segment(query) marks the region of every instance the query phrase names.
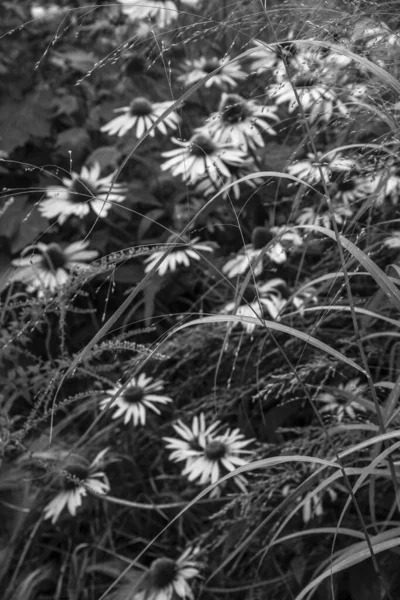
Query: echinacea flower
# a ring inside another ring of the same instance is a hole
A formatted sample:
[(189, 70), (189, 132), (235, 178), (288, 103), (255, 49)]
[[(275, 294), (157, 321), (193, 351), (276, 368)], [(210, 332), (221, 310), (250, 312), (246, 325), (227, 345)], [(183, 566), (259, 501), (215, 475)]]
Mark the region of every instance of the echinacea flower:
[(360, 401), (365, 399), (364, 395), (368, 387), (363, 384), (359, 384), (359, 378), (353, 378), (345, 384), (341, 384), (336, 388), (332, 388), (328, 391), (321, 394), (317, 397), (317, 401), (324, 403), (323, 407), (319, 409), (321, 413), (334, 413), (338, 422), (342, 421), (345, 415), (354, 421), (357, 412), (367, 412), (366, 408)]
[[(128, 131), (133, 130), (134, 135), (139, 138), (153, 126), (166, 110), (172, 106), (173, 102), (170, 101), (153, 103), (144, 97), (138, 97), (133, 100), (130, 105), (113, 110), (117, 113), (122, 113), (101, 127), (100, 131), (120, 137), (124, 136)], [(167, 128), (177, 129), (180, 119), (176, 112), (172, 111), (161, 121), (156, 126), (148, 135), (154, 136), (156, 129), (165, 135), (169, 134)]]
[(72, 215), (82, 219), (89, 214), (91, 209), (99, 217), (105, 218), (113, 204), (122, 202), (125, 198), (124, 192), (126, 191), (123, 184), (112, 183), (116, 173), (100, 178), (101, 169), (99, 163), (94, 163), (92, 167), (82, 167), (80, 174), (72, 172), (70, 178), (62, 178), (63, 186), (49, 186), (46, 191), (46, 199), (39, 202), (39, 210), (44, 217), (50, 219), (56, 218), (60, 226)]
[(372, 193), (372, 183), (366, 179), (359, 177), (342, 180), (336, 183), (336, 191), (332, 200), (341, 201), (346, 205), (361, 199), (365, 198)]
[(104, 455), (107, 449), (100, 452), (91, 463), (81, 457), (72, 459), (65, 466), (60, 467), (66, 474), (61, 475), (61, 484), (62, 490), (48, 503), (44, 509), (44, 519), (50, 519), (54, 525), (63, 511), (66, 507), (71, 516), (76, 516), (77, 509), (82, 506), (83, 498), (90, 492), (99, 495), (104, 495), (108, 493), (110, 489), (109, 481), (105, 473), (100, 470)]
[[(282, 293), (279, 289), (280, 286), (285, 286), (284, 280), (280, 278), (274, 278), (262, 284), (252, 285), (248, 285), (241, 299), (241, 303), (237, 306), (237, 302), (233, 301), (225, 305), (221, 312), (224, 313), (232, 313), (238, 316), (249, 317), (259, 320), (260, 325), (264, 325), (264, 312), (268, 313), (272, 319), (278, 319), (281, 312), (288, 302), (283, 298)], [(244, 320), (241, 324), (245, 329), (247, 333), (252, 334), (257, 324), (256, 322), (248, 322)]]
[(222, 93), (218, 112), (212, 113), (206, 122), (205, 128), (210, 134), (212, 139), (220, 143), (230, 143), (246, 151), (249, 148), (253, 149), (264, 146), (263, 133), (270, 135), (276, 135), (275, 131), (266, 120), (280, 121), (275, 113), (277, 108), (259, 105), (253, 100), (246, 100), (238, 94), (230, 94)]
[(332, 205), (332, 213), (327, 210), (319, 212), (313, 207), (307, 207), (302, 209), (295, 221), (300, 225), (312, 225), (321, 226), (329, 229), (333, 229), (332, 222), (332, 216), (338, 226), (345, 223), (346, 219), (350, 218), (353, 213), (350, 207), (345, 205)]
[(172, 137), (172, 141), (180, 148), (161, 153), (169, 160), (160, 165), (163, 171), (170, 170), (173, 176), (181, 176), (188, 184), (195, 184), (202, 178), (207, 177), (218, 185), (222, 178), (228, 179), (231, 174), (229, 166), (237, 167), (245, 163), (247, 159), (247, 154), (236, 148), (231, 144), (221, 144), (214, 142), (206, 131), (198, 131), (187, 141), (182, 141)]
[(189, 580), (199, 576), (199, 563), (195, 560), (196, 554), (192, 548), (187, 548), (177, 560), (167, 557), (158, 558), (152, 562), (148, 572), (145, 577), (143, 589), (132, 596), (132, 600), (172, 600), (177, 598), (194, 600), (194, 596), (189, 584)]
[[(94, 250), (86, 250), (90, 242), (84, 241), (77, 241), (64, 248), (56, 243), (46, 244), (39, 242), (33, 246), (27, 247), (22, 254), (21, 258), (15, 259), (11, 262), (17, 269), (12, 273), (9, 281), (19, 281), (27, 285), (27, 292), (38, 291), (41, 296), (45, 290), (53, 292), (67, 281), (70, 271), (79, 269), (83, 269), (87, 267), (86, 262), (94, 259), (98, 256), (98, 252)], [(31, 249), (35, 252), (27, 254)]]
[[(241, 456), (254, 454), (252, 450), (244, 449), (254, 440), (245, 438), (238, 428), (233, 430), (228, 429), (224, 434), (209, 437), (204, 447), (197, 450), (197, 455), (190, 458), (187, 462), (186, 466), (181, 474), (187, 477), (189, 481), (195, 482), (199, 485), (215, 484), (224, 475), (249, 462), (248, 457)], [(243, 493), (247, 492), (246, 478), (241, 474), (233, 477), (233, 481)], [(211, 493), (212, 497), (220, 494), (220, 488), (218, 485)]]
[(331, 153), (323, 155), (316, 155), (313, 153), (308, 153), (306, 158), (289, 165), (287, 169), (290, 174), (304, 180), (307, 183), (311, 185), (319, 183), (324, 179), (326, 182), (330, 180), (334, 172), (339, 173), (349, 172), (354, 169), (356, 164), (354, 160), (344, 158), (338, 153)]
[(218, 68), (221, 67), (219, 71), (204, 83), (204, 88), (215, 86), (221, 89), (232, 88), (237, 86), (238, 82), (246, 77), (246, 73), (241, 69), (238, 61), (230, 62), (232, 58), (228, 57), (222, 59), (201, 57), (197, 59), (190, 60), (186, 60), (183, 67), (185, 71), (177, 78), (185, 87), (189, 87), (201, 80)]
[[(109, 405), (111, 410), (116, 409), (112, 417), (113, 419), (117, 419), (123, 416), (125, 425), (132, 421), (134, 426), (145, 425), (146, 419), (146, 409), (149, 409), (159, 415), (161, 414), (157, 404), (164, 405), (172, 401), (172, 398), (154, 392), (162, 392), (164, 384), (163, 380), (153, 380), (153, 378), (142, 373), (137, 377), (132, 377), (127, 386), (119, 393), (120, 385), (106, 391), (106, 397), (101, 400), (100, 405), (101, 410), (106, 410)], [(115, 398), (110, 405), (110, 402), (115, 394), (119, 394)]]
[[(145, 20), (143, 19), (150, 18), (156, 20), (157, 24), (160, 28), (164, 28), (173, 22), (179, 14), (179, 11), (176, 4), (173, 0), (119, 0), (120, 4), (122, 4), (122, 12), (132, 21)], [(199, 0), (181, 0), (182, 3), (190, 7), (194, 7), (198, 4)]]
[[(222, 268), (222, 272), (231, 278), (244, 274), (252, 265), (254, 276), (260, 276), (264, 267), (262, 258), (253, 266), (256, 260), (263, 251), (265, 247), (274, 237), (270, 231), (264, 227), (256, 227), (253, 232), (252, 237), (252, 243), (247, 245), (233, 258), (229, 260)], [(281, 264), (285, 262), (287, 258), (286, 253), (281, 243), (278, 241), (263, 253), (273, 262), (277, 264)]]
[(258, 75), (263, 71), (274, 68), (279, 60), (279, 54), (276, 48), (268, 46), (268, 44), (262, 42), (259, 40), (255, 39), (251, 41), (253, 45), (256, 49), (250, 56), (251, 62), (250, 69)]
[(311, 123), (321, 119), (327, 123), (330, 121), (335, 111), (345, 117), (349, 117), (349, 111), (333, 89), (331, 82), (322, 80), (315, 71), (298, 74), (289, 79), (283, 66), (277, 71), (277, 83), (269, 86), (266, 91), (270, 99), (274, 99), (277, 106), (288, 102), (288, 112), (291, 113), (301, 105)]
[[(219, 421), (206, 428), (203, 414), (198, 422), (193, 421), (193, 426), (192, 430), (180, 423), (174, 430), (184, 439), (164, 438), (168, 442), (167, 448), (174, 451), (170, 454), (170, 459), (176, 462), (187, 461), (181, 474), (200, 485), (206, 485), (217, 482), (222, 476), (248, 463), (248, 459), (241, 455), (251, 455), (253, 451), (245, 449), (253, 440), (245, 440), (239, 429), (229, 430), (222, 434), (217, 432), (215, 428), (220, 426)], [(246, 478), (242, 475), (237, 475), (232, 479), (242, 491), (246, 492)], [(220, 493), (219, 485), (211, 492), (212, 497)], [(202, 431), (198, 430), (200, 423)]]
[(181, 439), (167, 437), (163, 438), (166, 443), (166, 448), (172, 451), (169, 457), (172, 461), (177, 462), (186, 461), (192, 457), (195, 457), (199, 447), (203, 447), (207, 444), (207, 439), (214, 434), (221, 424), (220, 420), (215, 420), (208, 427), (206, 425), (204, 412), (199, 415), (193, 417), (191, 428), (179, 419), (173, 426), (176, 433)]
[[(196, 237), (186, 243), (178, 243), (163, 261), (158, 268), (158, 273), (161, 277), (168, 271), (174, 272), (178, 265), (183, 265), (188, 268), (191, 260), (201, 261), (201, 252), (213, 252), (213, 248), (206, 243), (200, 243), (200, 238)], [(147, 263), (145, 269), (146, 273), (152, 270), (155, 265), (166, 251), (158, 251), (152, 252), (150, 256), (146, 258), (144, 262)]]
[[(321, 516), (324, 514), (323, 497), (327, 492), (332, 503), (337, 499), (337, 493), (331, 485), (318, 492), (311, 492), (306, 495), (304, 499), (304, 503), (302, 507), (302, 515), (303, 521), (306, 525), (312, 518)], [(288, 484), (282, 488), (282, 495), (287, 496), (292, 491), (291, 486)], [(297, 499), (301, 500), (301, 496)]]

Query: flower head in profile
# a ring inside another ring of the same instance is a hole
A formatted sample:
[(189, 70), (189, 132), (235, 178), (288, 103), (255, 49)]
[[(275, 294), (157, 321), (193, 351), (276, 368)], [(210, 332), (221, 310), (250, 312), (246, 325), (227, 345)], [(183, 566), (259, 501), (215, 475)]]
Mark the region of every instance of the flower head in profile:
[(263, 134), (276, 135), (275, 129), (268, 123), (268, 120), (277, 122), (279, 120), (275, 113), (277, 108), (259, 105), (253, 100), (246, 100), (238, 94), (232, 94), (223, 93), (221, 99), (218, 112), (211, 114), (206, 123), (205, 128), (210, 132), (212, 139), (220, 143), (230, 143), (246, 151), (250, 148), (253, 149), (264, 146)]
[(184, 72), (177, 78), (185, 87), (189, 87), (201, 80), (218, 68), (221, 67), (218, 72), (208, 79), (204, 84), (205, 89), (214, 86), (223, 89), (232, 88), (237, 86), (238, 82), (242, 80), (246, 77), (246, 73), (241, 69), (238, 61), (230, 62), (231, 58), (227, 56), (225, 59), (210, 58), (202, 57), (191, 60), (186, 60), (184, 64)]
[(21, 258), (15, 259), (11, 262), (16, 268), (12, 274), (9, 281), (19, 281), (27, 285), (27, 292), (39, 291), (39, 295), (43, 295), (46, 290), (53, 292), (67, 281), (70, 271), (88, 267), (86, 262), (93, 260), (98, 256), (98, 252), (94, 250), (86, 250), (90, 242), (84, 241), (79, 241), (71, 244), (63, 249), (58, 243), (45, 244), (40, 242), (25, 249)]
[[(120, 4), (122, 4), (122, 12), (132, 21), (144, 20), (148, 18), (154, 19), (160, 28), (164, 28), (171, 24), (179, 15), (179, 11), (176, 4), (173, 0), (148, 0), (144, 1), (140, 0), (119, 0)], [(181, 0), (185, 6), (195, 8), (199, 2), (199, 0)]]
[(222, 268), (222, 272), (230, 278), (246, 273), (250, 267), (254, 264), (253, 270), (255, 277), (261, 275), (263, 268), (263, 257), (255, 265), (254, 263), (262, 253), (270, 259), (273, 263), (280, 264), (286, 262), (287, 256), (282, 244), (278, 241), (265, 251), (264, 250), (265, 246), (272, 240), (274, 236), (270, 230), (264, 227), (257, 227), (253, 230), (252, 237), (252, 243), (247, 245), (233, 258), (229, 260)]
[(353, 420), (356, 418), (356, 413), (360, 412), (364, 413), (368, 411), (362, 403), (365, 398), (365, 394), (367, 386), (359, 383), (359, 378), (350, 379), (346, 384), (341, 384), (336, 388), (332, 388), (328, 391), (321, 394), (316, 399), (324, 405), (320, 409), (320, 413), (331, 413), (335, 414), (337, 421), (341, 422), (345, 416)]
[[(200, 238), (196, 237), (186, 243), (179, 243), (175, 245), (173, 249), (164, 259), (158, 268), (158, 274), (161, 276), (165, 275), (168, 271), (174, 272), (179, 264), (189, 268), (191, 260), (201, 261), (201, 252), (213, 252), (213, 248), (209, 244), (200, 242)], [(153, 268), (166, 252), (161, 250), (152, 252), (144, 261), (146, 263), (145, 270), (146, 273), (152, 270)]]
[[(233, 301), (225, 305), (221, 312), (224, 313), (232, 313), (238, 316), (247, 317), (254, 319), (258, 319), (260, 325), (264, 325), (264, 314), (267, 312), (272, 319), (278, 319), (280, 314), (288, 302), (284, 299), (280, 288), (285, 286), (284, 280), (280, 278), (274, 278), (264, 283), (247, 286), (238, 305), (237, 301)], [(245, 319), (241, 324), (245, 329), (247, 333), (252, 334), (258, 322), (247, 322)]]
[(172, 600), (177, 598), (194, 600), (194, 596), (188, 581), (199, 576), (200, 572), (199, 568), (199, 564), (196, 560), (196, 552), (191, 548), (187, 548), (179, 558), (175, 560), (169, 557), (161, 557), (153, 561), (145, 578), (143, 588), (133, 596), (133, 600)]
[(353, 159), (347, 159), (343, 157), (338, 153), (329, 152), (324, 155), (316, 155), (313, 153), (308, 153), (307, 158), (295, 162), (288, 167), (289, 174), (304, 180), (307, 183), (311, 185), (322, 182), (322, 180), (329, 181), (334, 173), (342, 173), (349, 172), (354, 169), (356, 164)]
[[(206, 429), (204, 415), (201, 415), (199, 420), (191, 430), (180, 421), (174, 430), (184, 439), (164, 438), (167, 443), (167, 448), (173, 451), (169, 458), (176, 462), (187, 461), (181, 474), (187, 477), (189, 481), (202, 485), (217, 483), (222, 476), (248, 463), (248, 456), (254, 452), (245, 448), (254, 440), (244, 438), (239, 429), (232, 430), (228, 429), (222, 434), (216, 430), (221, 426), (218, 421)], [(232, 478), (234, 482), (242, 491), (246, 491), (246, 478), (242, 475), (237, 475)], [(211, 493), (212, 496), (219, 495), (221, 491), (220, 486), (216, 486)], [(198, 425), (201, 424), (201, 431)]]
[(337, 225), (343, 225), (347, 219), (351, 217), (353, 213), (351, 208), (348, 206), (339, 204), (339, 205), (332, 205), (332, 214), (327, 210), (319, 212), (313, 207), (306, 207), (301, 211), (296, 220), (299, 225), (315, 225), (324, 227), (328, 229), (332, 229), (332, 215)]
[(82, 506), (83, 500), (87, 495), (88, 492), (99, 495), (104, 495), (108, 493), (110, 489), (108, 478), (101, 468), (107, 448), (98, 453), (91, 463), (80, 457), (75, 457), (71, 456), (70, 461), (65, 465), (61, 466), (62, 473), (60, 476), (61, 491), (44, 507), (44, 519), (50, 519), (54, 525), (61, 514), (66, 507), (71, 516), (76, 516), (77, 509)]
[[(153, 378), (142, 373), (137, 377), (132, 377), (127, 386), (119, 393), (120, 385), (106, 391), (106, 397), (101, 400), (100, 405), (101, 410), (106, 410), (109, 406), (111, 411), (115, 409), (112, 418), (117, 419), (123, 416), (125, 425), (132, 421), (134, 426), (145, 425), (146, 419), (146, 410), (148, 409), (160, 415), (161, 413), (157, 405), (164, 405), (172, 401), (172, 398), (158, 393), (163, 391), (164, 380), (153, 380)], [(118, 394), (115, 398), (110, 405), (111, 400), (115, 394)]]
[(204, 130), (199, 130), (187, 141), (182, 141), (172, 137), (173, 142), (180, 147), (179, 148), (163, 152), (162, 156), (169, 159), (160, 166), (163, 171), (170, 170), (173, 176), (181, 176), (188, 184), (194, 184), (206, 177), (219, 186), (221, 181), (229, 179), (231, 175), (230, 167), (239, 167), (247, 162), (247, 157), (246, 153), (238, 149), (231, 144), (221, 144), (212, 140), (209, 134)]
[(63, 186), (49, 186), (46, 191), (46, 198), (39, 203), (39, 210), (44, 217), (50, 219), (56, 218), (60, 226), (72, 215), (82, 219), (89, 214), (91, 209), (99, 217), (105, 218), (113, 204), (122, 202), (125, 198), (124, 192), (126, 191), (123, 184), (113, 183), (115, 172), (101, 179), (100, 174), (101, 169), (99, 163), (94, 163), (92, 167), (82, 167), (80, 174), (72, 172), (70, 177), (62, 179)]
[[(101, 131), (113, 135), (120, 137), (124, 136), (128, 131), (132, 131), (137, 138), (141, 138), (143, 134), (151, 128), (167, 109), (171, 107), (173, 103), (169, 101), (153, 103), (144, 97), (137, 97), (132, 101), (130, 105), (120, 108), (114, 110), (115, 113), (122, 113), (101, 127)], [(157, 124), (155, 128), (148, 134), (154, 137), (156, 129), (164, 135), (168, 135), (168, 127), (173, 130), (177, 128), (180, 121), (179, 117), (175, 111), (172, 111)]]
[[(322, 516), (324, 513), (323, 498), (327, 493), (332, 503), (337, 499), (337, 493), (333, 486), (329, 486), (318, 492), (310, 492), (304, 498), (299, 497), (298, 500), (304, 499), (304, 503), (302, 507), (302, 515), (303, 521), (306, 525), (311, 519)], [(292, 492), (292, 486), (286, 484), (282, 490), (282, 495), (285, 496)]]

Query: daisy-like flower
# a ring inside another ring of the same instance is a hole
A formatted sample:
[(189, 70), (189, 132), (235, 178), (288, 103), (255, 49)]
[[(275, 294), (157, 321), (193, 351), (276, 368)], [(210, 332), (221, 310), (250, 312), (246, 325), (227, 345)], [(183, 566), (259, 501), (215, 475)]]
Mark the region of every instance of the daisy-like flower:
[[(248, 463), (248, 459), (240, 455), (252, 455), (253, 451), (245, 449), (253, 440), (245, 440), (239, 429), (228, 430), (223, 434), (217, 434), (213, 426), (206, 428), (203, 420), (203, 435), (196, 435), (197, 432), (181, 425), (179, 429), (175, 427), (176, 432), (182, 436), (184, 441), (172, 438), (164, 438), (168, 443), (167, 447), (173, 450), (170, 459), (177, 462), (187, 459), (182, 473), (188, 480), (201, 485), (207, 485), (211, 483), (216, 483), (225, 474), (233, 471), (237, 468)], [(235, 483), (242, 491), (246, 492), (246, 478), (242, 475), (238, 475), (233, 478)], [(218, 485), (212, 492), (212, 496), (219, 495), (220, 489)]]
[(253, 40), (253, 45), (256, 49), (250, 56), (251, 62), (250, 69), (258, 75), (263, 71), (274, 68), (279, 60), (279, 53), (275, 47), (270, 47), (265, 43), (264, 43), (259, 40)]
[(295, 88), (302, 108), (306, 112), (311, 123), (321, 119), (327, 123), (332, 117), (335, 111), (345, 117), (349, 117), (349, 112), (343, 102), (339, 99), (330, 82), (325, 82), (317, 72), (311, 72), (297, 74), (291, 79), (288, 78), (283, 65), (277, 69), (277, 82), (265, 89), (270, 98), (278, 105), (288, 102), (288, 112), (291, 113), (298, 108), (298, 103), (294, 89)]
[(249, 148), (253, 149), (264, 146), (263, 133), (276, 136), (276, 132), (266, 120), (280, 121), (275, 113), (276, 107), (261, 106), (253, 100), (245, 100), (241, 95), (222, 93), (218, 112), (211, 114), (206, 123), (205, 128), (211, 135), (213, 139), (220, 143), (230, 143), (246, 151)]
[(55, 524), (61, 513), (66, 507), (71, 516), (75, 516), (78, 508), (82, 506), (83, 498), (90, 492), (99, 495), (104, 495), (108, 493), (110, 489), (109, 481), (105, 473), (101, 469), (102, 462), (107, 449), (100, 452), (91, 463), (82, 458), (79, 460), (71, 458), (70, 463), (62, 466), (62, 470), (67, 474), (61, 476), (61, 491), (48, 503), (44, 509), (44, 519), (51, 519), (52, 524)]
[[(17, 269), (12, 273), (9, 281), (19, 281), (27, 285), (27, 292), (39, 291), (39, 295), (43, 296), (45, 290), (53, 292), (67, 281), (70, 271), (87, 267), (86, 262), (94, 259), (98, 256), (98, 252), (94, 250), (86, 250), (90, 242), (84, 241), (77, 241), (63, 249), (59, 244), (55, 243), (48, 244), (38, 243), (25, 249), (21, 258), (15, 259), (11, 262)], [(27, 253), (33, 249), (35, 253)]]
[[(233, 258), (228, 261), (222, 268), (222, 272), (231, 278), (244, 274), (256, 260), (260, 255), (265, 247), (274, 237), (270, 230), (264, 227), (256, 227), (253, 232), (252, 237), (252, 243), (247, 245)], [(279, 241), (270, 248), (264, 253), (273, 263), (280, 264), (286, 262), (287, 256), (282, 244)], [(263, 260), (261, 259), (253, 268), (254, 276), (260, 276), (263, 270)]]
[(241, 69), (238, 61), (230, 62), (231, 58), (227, 56), (225, 59), (210, 58), (202, 57), (191, 60), (186, 60), (184, 64), (184, 72), (177, 78), (185, 87), (189, 87), (202, 79), (211, 73), (217, 68), (222, 67), (216, 74), (211, 77), (204, 83), (204, 87), (209, 88), (213, 86), (223, 89), (236, 87), (238, 83), (246, 77), (246, 73)]
[(60, 226), (72, 215), (82, 218), (88, 215), (91, 209), (98, 216), (103, 218), (107, 216), (109, 211), (113, 204), (122, 202), (125, 198), (124, 192), (126, 191), (123, 184), (116, 183), (111, 187), (115, 173), (100, 178), (101, 169), (99, 163), (94, 163), (92, 167), (82, 167), (80, 175), (72, 171), (71, 178), (62, 178), (63, 186), (49, 186), (46, 191), (46, 199), (40, 202), (39, 210), (44, 217), (50, 219), (56, 218)]
[[(321, 491), (313, 494), (308, 494), (302, 508), (302, 515), (303, 521), (306, 525), (312, 518), (321, 516), (324, 514), (323, 501), (323, 496), (327, 493), (329, 496), (332, 503), (337, 499), (337, 493), (332, 486), (328, 486), (328, 487)], [(291, 486), (287, 484), (283, 487), (282, 491), (282, 495), (286, 496), (292, 491)]]
[[(132, 101), (130, 105), (120, 108), (113, 111), (121, 114), (106, 124), (101, 127), (101, 131), (113, 135), (120, 137), (124, 136), (128, 131), (133, 130), (134, 135), (139, 138), (153, 126), (153, 125), (161, 116), (174, 103), (169, 101), (153, 103), (144, 97), (138, 97)], [(154, 136), (157, 129), (166, 136), (168, 133), (167, 126), (173, 130), (177, 128), (179, 123), (180, 119), (176, 112), (173, 111), (155, 126), (149, 135)]]
[[(178, 243), (163, 261), (158, 268), (158, 274), (162, 276), (169, 271), (174, 272), (179, 264), (180, 265), (189, 266), (191, 260), (201, 261), (201, 254), (198, 252), (212, 252), (214, 251), (212, 247), (206, 243), (200, 243), (200, 238), (197, 237), (184, 244)], [(144, 262), (147, 263), (145, 269), (146, 273), (152, 270), (155, 265), (164, 254), (165, 252), (163, 250), (152, 252), (150, 256), (146, 258)]]
[(124, 416), (124, 423), (125, 425), (132, 421), (134, 426), (145, 425), (146, 419), (146, 409), (149, 409), (159, 415), (161, 414), (157, 404), (165, 405), (172, 401), (172, 398), (156, 393), (157, 392), (163, 392), (164, 380), (153, 380), (153, 378), (142, 373), (137, 377), (133, 377), (125, 388), (119, 395), (120, 385), (106, 391), (106, 397), (101, 400), (100, 405), (101, 410), (106, 410), (113, 396), (119, 394), (109, 407), (116, 410), (111, 418), (116, 419)]
[(288, 166), (287, 170), (290, 174), (299, 178), (311, 185), (322, 182), (322, 176), (325, 181), (329, 181), (334, 173), (340, 173), (349, 172), (357, 166), (354, 160), (344, 158), (338, 153), (335, 154), (331, 153), (322, 156), (312, 153), (308, 153), (307, 158), (296, 162)]
[(189, 580), (199, 576), (199, 563), (195, 560), (196, 554), (191, 548), (187, 548), (177, 560), (165, 557), (159, 558), (153, 561), (146, 576), (144, 584), (144, 588), (134, 595), (133, 600), (172, 600), (177, 597), (183, 599), (187, 598), (193, 600), (194, 596), (189, 584)]
[(210, 180), (218, 185), (223, 178), (228, 179), (231, 175), (230, 166), (237, 167), (247, 162), (247, 157), (246, 153), (236, 148), (231, 144), (221, 144), (214, 142), (206, 131), (202, 130), (195, 133), (189, 141), (182, 141), (172, 137), (173, 142), (180, 148), (167, 151), (161, 154), (169, 160), (160, 165), (163, 171), (170, 170), (173, 176), (181, 176), (188, 184), (194, 184), (204, 177), (208, 177)]
[(357, 412), (367, 412), (366, 408), (360, 401), (365, 400), (365, 393), (368, 387), (363, 384), (359, 385), (359, 378), (353, 378), (345, 384), (341, 384), (336, 388), (331, 388), (331, 390), (321, 394), (316, 399), (325, 404), (320, 410), (321, 413), (335, 413), (338, 422), (342, 421), (345, 415), (354, 421)]
[[(135, 21), (150, 18), (156, 20), (157, 24), (160, 28), (168, 27), (177, 17), (180, 14), (176, 4), (173, 0), (119, 0), (120, 4), (122, 4), (122, 11), (130, 20)], [(200, 0), (181, 0), (182, 4), (192, 8), (196, 7)]]
[(333, 197), (333, 201), (340, 201), (347, 205), (365, 198), (373, 192), (371, 182), (366, 179), (359, 177), (348, 179), (344, 179), (336, 183), (336, 191)]
[[(300, 225), (315, 225), (324, 227), (328, 229), (332, 229), (332, 220), (330, 211), (319, 212), (318, 213), (314, 207), (307, 207), (302, 210), (296, 219), (296, 222)], [(349, 206), (341, 205), (333, 207), (333, 217), (338, 226), (345, 223), (346, 219), (351, 217), (353, 213)]]
[[(259, 319), (259, 324), (263, 326), (264, 320), (264, 312), (267, 312), (273, 319), (277, 319), (287, 302), (282, 296), (279, 286), (285, 286), (284, 280), (279, 278), (274, 278), (263, 284), (247, 286), (242, 299), (243, 303), (236, 308), (237, 303), (234, 301), (229, 303), (223, 308), (222, 313), (233, 313), (238, 316), (250, 317)], [(247, 333), (252, 334), (257, 324), (248, 322), (240, 323), (245, 329)]]
[(220, 420), (215, 420), (212, 424), (207, 427), (204, 412), (199, 415), (193, 417), (191, 428), (179, 420), (173, 426), (176, 433), (181, 439), (167, 437), (163, 438), (166, 443), (166, 448), (172, 451), (169, 457), (171, 461), (178, 462), (186, 461), (193, 457), (197, 456), (197, 452), (199, 448), (204, 448), (209, 438), (214, 434), (221, 424)]

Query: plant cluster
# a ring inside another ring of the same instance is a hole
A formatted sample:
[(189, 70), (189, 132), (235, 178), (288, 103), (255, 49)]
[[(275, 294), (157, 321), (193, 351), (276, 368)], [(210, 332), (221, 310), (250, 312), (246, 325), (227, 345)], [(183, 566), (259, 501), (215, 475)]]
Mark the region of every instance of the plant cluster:
[(0, 395), (0, 503), (4, 517), (0, 530), (0, 585), (4, 600), (68, 599), (165, 600), (230, 597), (241, 598), (358, 600), (399, 597), (400, 587), (396, 558), (400, 541), (398, 359), (400, 294), (399, 161), (400, 28), (395, 3), (336, 3), (246, 1), (232, 4), (201, 0), (128, 0), (87, 6), (82, 0), (56, 3), (0, 0), (3, 18), (0, 34), (0, 175), (2, 179), (0, 215), (0, 329), (2, 388)]

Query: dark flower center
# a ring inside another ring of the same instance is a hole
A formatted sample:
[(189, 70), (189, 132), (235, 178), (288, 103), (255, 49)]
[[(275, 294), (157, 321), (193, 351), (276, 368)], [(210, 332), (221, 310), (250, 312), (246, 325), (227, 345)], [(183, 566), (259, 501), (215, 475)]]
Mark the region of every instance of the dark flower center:
[(142, 387), (138, 386), (133, 386), (126, 388), (123, 393), (123, 400), (129, 404), (134, 404), (138, 403), (142, 400), (144, 396), (144, 392)]
[(41, 266), (45, 270), (53, 272), (57, 271), (57, 269), (62, 268), (66, 265), (67, 259), (64, 253), (58, 244), (52, 242), (46, 249), (43, 253), (42, 257)]
[(177, 570), (178, 570), (176, 562), (174, 560), (167, 558), (158, 558), (151, 564), (150, 571), (151, 583), (152, 587), (159, 589), (165, 588), (173, 582), (177, 574)]
[(193, 155), (198, 156), (204, 157), (206, 155), (212, 154), (215, 150), (215, 145), (209, 137), (201, 133), (194, 135), (191, 139), (190, 151)]
[(350, 180), (342, 181), (338, 184), (338, 188), (340, 192), (350, 191), (354, 190), (356, 186), (355, 182), (353, 180), (349, 179)]
[(74, 178), (70, 188), (69, 198), (68, 198), (70, 202), (78, 204), (81, 203), (87, 203), (91, 199), (96, 196), (96, 191), (95, 187), (91, 183), (84, 179)]
[[(81, 465), (71, 465), (64, 468), (65, 471), (72, 477), (70, 478), (64, 477), (63, 484), (63, 488), (66, 490), (72, 490), (82, 484), (80, 482), (87, 480), (89, 469), (87, 466)], [(75, 481), (71, 478), (76, 478), (80, 481)]]
[(273, 236), (267, 228), (263, 227), (257, 227), (253, 230), (252, 237), (252, 245), (255, 250), (260, 250), (265, 246), (271, 241)]
[(228, 94), (221, 103), (220, 107), (220, 111), (222, 116), (223, 121), (230, 123), (237, 123), (247, 118), (251, 113), (244, 98), (237, 94)]
[(296, 87), (311, 87), (315, 84), (316, 80), (314, 76), (308, 75), (301, 75), (295, 82)]
[(220, 64), (218, 60), (216, 59), (210, 59), (206, 61), (202, 68), (204, 72), (205, 72), (208, 74), (210, 73), (220, 66)]
[(130, 104), (130, 114), (133, 116), (144, 116), (152, 113), (152, 105), (150, 101), (143, 97), (140, 97), (133, 100)]
[(215, 440), (208, 443), (205, 449), (205, 453), (206, 457), (212, 461), (216, 461), (226, 456), (227, 450), (226, 445), (219, 441)]

